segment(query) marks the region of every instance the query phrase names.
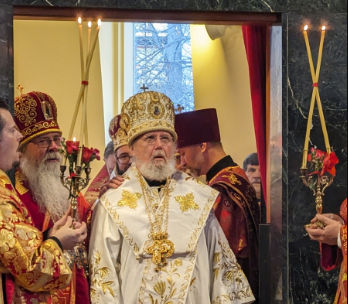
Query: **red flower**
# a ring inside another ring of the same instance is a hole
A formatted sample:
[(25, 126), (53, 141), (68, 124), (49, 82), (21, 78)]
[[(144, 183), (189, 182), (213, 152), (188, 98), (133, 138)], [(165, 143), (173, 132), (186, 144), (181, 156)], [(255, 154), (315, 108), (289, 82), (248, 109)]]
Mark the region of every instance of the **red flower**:
[(334, 151), (329, 154), (326, 154), (323, 161), (323, 167), (320, 174), (321, 176), (324, 175), (325, 172), (327, 172), (334, 176), (336, 175), (336, 172), (335, 165), (339, 163), (339, 161)]
[(78, 152), (79, 146), (79, 142), (77, 141), (66, 141), (66, 147), (67, 153), (68, 155), (77, 154)]
[(334, 152), (332, 152), (329, 154), (320, 150), (315, 147), (316, 148), (311, 148), (311, 152), (308, 155), (307, 159), (311, 164), (311, 166), (313, 170), (309, 175), (320, 174), (318, 175), (322, 176), (327, 172), (332, 175), (334, 176), (336, 175), (336, 171), (335, 167), (339, 162), (338, 158)]
[(94, 150), (86, 147), (83, 147), (82, 158), (82, 162), (86, 164), (88, 164), (92, 159), (93, 153), (94, 155)]
[(101, 159), (100, 155), (100, 151), (98, 149), (94, 149), (94, 154), (96, 159), (99, 160)]

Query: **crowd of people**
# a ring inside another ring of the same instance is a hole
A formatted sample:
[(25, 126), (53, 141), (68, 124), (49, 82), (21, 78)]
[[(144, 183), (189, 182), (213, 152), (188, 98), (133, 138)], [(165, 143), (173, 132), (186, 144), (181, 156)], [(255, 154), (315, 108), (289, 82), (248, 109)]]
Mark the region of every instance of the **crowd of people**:
[[(137, 94), (125, 102), (120, 115), (115, 116), (110, 124), (109, 133), (111, 140), (104, 152), (105, 165), (92, 182), (84, 195), (79, 196), (77, 220), (70, 218), (69, 191), (61, 184), (60, 177), (62, 131), (59, 127), (55, 102), (49, 95), (39, 92), (29, 92), (14, 99), (14, 119), (5, 102), (0, 101), (0, 303), (68, 303), (72, 304), (103, 303), (133, 304), (138, 303), (160, 304), (259, 303), (259, 230), (262, 194), (260, 171), (256, 152), (250, 155), (245, 160), (241, 169), (225, 151), (221, 139), (216, 109), (204, 109), (175, 115), (172, 101), (162, 93), (148, 92)], [(323, 266), (329, 269), (338, 266), (342, 259), (346, 262), (346, 203), (340, 217), (318, 216), (313, 220), (313, 226), (317, 220), (327, 221), (325, 230), (307, 227), (310, 237), (322, 243)], [(343, 252), (340, 260), (330, 262), (325, 244), (339, 246)], [(341, 285), (337, 298), (340, 304), (346, 295), (346, 264), (342, 268)], [(15, 168), (14, 186), (6, 172)], [(206, 176), (206, 183), (197, 178)]]

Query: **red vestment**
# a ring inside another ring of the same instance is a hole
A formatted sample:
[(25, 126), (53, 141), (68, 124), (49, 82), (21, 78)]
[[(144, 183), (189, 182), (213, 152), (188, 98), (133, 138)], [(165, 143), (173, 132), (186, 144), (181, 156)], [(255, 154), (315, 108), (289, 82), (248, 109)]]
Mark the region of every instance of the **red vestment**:
[[(255, 191), (244, 172), (238, 165), (222, 168), (218, 172), (215, 164), (215, 171), (219, 173), (209, 180), (209, 185), (221, 193), (220, 199), (214, 206), (216, 216), (225, 234), (231, 248), (235, 254), (239, 263), (247, 278), (254, 294), (255, 298), (258, 298), (259, 282), (258, 254), (259, 250), (258, 233), (259, 229), (260, 213)], [(226, 163), (229, 159), (224, 159), (220, 164)]]
[[(23, 203), (18, 196), (9, 179), (5, 173), (0, 170), (0, 276), (0, 282), (4, 277), (6, 301), (7, 304), (20, 303), (31, 303), (42, 304), (51, 303), (51, 294), (58, 290), (66, 287), (70, 281), (72, 274), (60, 248), (56, 241), (49, 239), (44, 242), (42, 232), (34, 226), (31, 216)], [(3, 285), (1, 282), (0, 289), (0, 302), (3, 303), (3, 298), (2, 289)]]
[[(70, 285), (65, 289), (60, 290), (54, 295), (52, 295), (52, 304), (90, 304), (89, 283), (83, 268), (79, 268), (75, 265), (73, 268), (73, 276)], [(17, 193), (23, 203), (26, 207), (33, 220), (35, 227), (43, 232), (52, 227), (53, 223), (48, 214), (41, 211), (39, 207), (34, 200), (32, 192), (30, 191), (28, 182), (25, 176), (20, 171), (16, 171), (16, 187)], [(88, 210), (84, 203), (83, 199), (79, 198), (78, 211), (80, 221), (86, 221)]]
[(100, 188), (110, 180), (110, 178), (108, 170), (106, 165), (103, 166), (103, 167), (94, 179), (85, 193), (84, 197), (90, 206), (92, 206), (98, 198), (99, 196)]
[(342, 244), (341, 249), (336, 246), (332, 246), (325, 244), (321, 244), (321, 265), (325, 270), (329, 271), (334, 269), (338, 267), (341, 267), (337, 291), (335, 299), (334, 304), (347, 304), (347, 198), (341, 205), (340, 215), (346, 224), (342, 226), (340, 231), (341, 243)]

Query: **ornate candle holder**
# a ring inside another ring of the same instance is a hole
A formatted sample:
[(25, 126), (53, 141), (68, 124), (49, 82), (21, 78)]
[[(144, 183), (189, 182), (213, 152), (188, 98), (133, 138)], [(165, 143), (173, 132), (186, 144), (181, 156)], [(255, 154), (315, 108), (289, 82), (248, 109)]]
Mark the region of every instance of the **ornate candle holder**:
[[(89, 183), (90, 179), (91, 168), (89, 164), (85, 166), (83, 170), (81, 166), (73, 165), (71, 169), (71, 166), (69, 170), (71, 175), (65, 178), (65, 174), (67, 167), (66, 165), (61, 165), (60, 168), (61, 172), (60, 179), (63, 186), (69, 190), (69, 198), (71, 201), (71, 216), (73, 220), (77, 220), (77, 203), (78, 205), (77, 199), (81, 191), (86, 188)], [(84, 177), (82, 176), (84, 172)]]
[[(77, 220), (77, 206), (78, 202), (77, 199), (79, 196), (81, 191), (89, 185), (91, 171), (90, 162), (96, 159), (100, 161), (99, 150), (82, 146), (80, 146), (80, 143), (74, 139), (73, 141), (66, 141), (63, 138), (62, 143), (63, 150), (62, 148), (60, 152), (63, 156), (63, 162), (60, 167), (61, 171), (60, 179), (63, 186), (69, 190), (69, 198), (71, 202), (71, 215), (73, 220)], [(66, 177), (65, 174), (67, 167), (68, 162), (69, 164), (69, 176)]]
[[(311, 149), (311, 153), (309, 154), (307, 159), (310, 164), (311, 171), (309, 174), (307, 167), (300, 169), (301, 173), (301, 178), (304, 184), (310, 189), (311, 189), (315, 198), (316, 210), (317, 214), (322, 214), (323, 208), (323, 196), (325, 195), (325, 191), (333, 182), (336, 172), (335, 165), (339, 162), (334, 152), (327, 153), (319, 150), (316, 147)], [(325, 228), (325, 223), (318, 221), (314, 224), (319, 228)], [(306, 227), (312, 226), (313, 224), (307, 224)]]
[[(78, 220), (78, 215), (77, 211), (78, 207), (78, 197), (80, 196), (80, 192), (89, 185), (91, 171), (90, 162), (96, 159), (100, 159), (98, 149), (90, 149), (80, 145), (80, 143), (76, 141), (65, 141), (63, 138), (62, 144), (63, 148), (59, 151), (63, 156), (63, 162), (60, 167), (61, 172), (60, 179), (63, 186), (69, 190), (69, 198), (71, 205), (71, 216), (74, 222)], [(86, 276), (89, 274), (87, 252), (85, 245), (81, 242), (73, 250), (64, 252), (64, 254), (71, 269), (75, 263), (79, 269), (84, 269)], [(68, 162), (69, 164), (69, 176), (65, 176)]]

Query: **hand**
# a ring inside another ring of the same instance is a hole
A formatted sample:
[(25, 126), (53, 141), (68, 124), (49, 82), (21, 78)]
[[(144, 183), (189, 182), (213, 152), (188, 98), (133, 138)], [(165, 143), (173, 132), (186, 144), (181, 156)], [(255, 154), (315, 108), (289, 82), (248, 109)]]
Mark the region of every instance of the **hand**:
[(339, 217), (332, 217), (336, 219), (335, 220), (328, 217), (328, 215), (323, 215), (317, 214), (316, 217), (310, 222), (314, 223), (317, 221), (321, 221), (326, 225), (323, 229), (319, 228), (318, 228), (314, 225), (310, 226), (312, 227), (307, 227), (306, 230), (308, 233), (311, 240), (313, 240), (330, 245), (337, 245), (337, 240), (340, 229), (342, 225), (342, 219)]
[(54, 223), (53, 227), (49, 230), (48, 235), (49, 237), (54, 235), (61, 227), (65, 225), (69, 215), (71, 212), (71, 207), (70, 205), (67, 211), (63, 217), (61, 219)]
[(116, 189), (120, 187), (123, 183), (124, 182), (124, 178), (121, 176), (116, 176), (108, 182), (108, 183), (101, 187), (99, 195), (99, 198), (105, 194), (109, 189)]
[[(56, 237), (61, 243), (64, 250), (72, 250), (77, 244), (82, 242), (86, 239), (87, 235), (87, 227), (85, 222), (79, 223), (74, 223), (73, 225), (73, 219), (69, 216), (68, 216), (64, 225), (60, 227), (60, 229), (56, 231), (55, 230), (55, 234), (50, 235)], [(65, 216), (61, 219), (62, 220)]]
[[(322, 216), (324, 216), (328, 218), (336, 221), (342, 224), (343, 226), (344, 224), (344, 220), (338, 215), (332, 213), (328, 213), (326, 214), (322, 214)], [(319, 218), (315, 217), (311, 220), (311, 223), (314, 223), (318, 221), (318, 219)]]

